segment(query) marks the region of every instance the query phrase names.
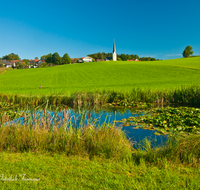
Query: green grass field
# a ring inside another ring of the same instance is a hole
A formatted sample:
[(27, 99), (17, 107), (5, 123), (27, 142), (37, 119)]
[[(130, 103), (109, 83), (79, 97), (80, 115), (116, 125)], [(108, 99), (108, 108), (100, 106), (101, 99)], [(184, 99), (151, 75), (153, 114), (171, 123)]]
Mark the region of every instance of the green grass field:
[(48, 154), (20, 153), (2, 153), (0, 156), (0, 183), (1, 189), (10, 189), (14, 190), (25, 189), (78, 189), (135, 189), (139, 190), (156, 189), (185, 189), (198, 190), (200, 187), (200, 168), (192, 166), (170, 162), (164, 159), (159, 161), (159, 164), (150, 164), (142, 159), (140, 165), (133, 162), (128, 163), (118, 162), (114, 160), (102, 159), (98, 158), (91, 160), (77, 156), (69, 157), (65, 155), (54, 154), (52, 155)]
[(200, 84), (200, 57), (195, 58), (185, 58), (179, 59), (149, 62), (100, 62), (66, 65), (46, 68), (42, 68), (23, 70), (13, 70), (0, 75), (0, 88), (2, 93), (23, 94), (38, 94), (71, 93), (75, 91), (88, 91), (105, 90), (128, 91), (135, 87), (157, 89), (163, 90), (164, 89), (170, 89), (182, 86), (183, 85), (189, 85), (193, 84), (198, 85)]

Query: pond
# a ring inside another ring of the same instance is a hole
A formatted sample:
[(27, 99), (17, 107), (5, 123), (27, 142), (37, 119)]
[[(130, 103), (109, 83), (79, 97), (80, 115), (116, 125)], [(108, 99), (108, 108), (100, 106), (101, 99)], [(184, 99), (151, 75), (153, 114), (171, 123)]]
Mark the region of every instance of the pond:
[(64, 124), (67, 128), (72, 124), (77, 127), (84, 124), (92, 124), (97, 127), (103, 125), (111, 124), (115, 124), (115, 126), (120, 127), (125, 133), (128, 139), (135, 142), (136, 144), (145, 138), (152, 140), (153, 144), (157, 145), (161, 144), (166, 141), (167, 137), (165, 136), (158, 136), (154, 135), (155, 131), (142, 129), (134, 129), (134, 126), (124, 126), (124, 123), (120, 122), (122, 119), (126, 119), (132, 116), (137, 117), (143, 113), (141, 112), (137, 112), (134, 110), (122, 110), (124, 109), (97, 111), (76, 111), (72, 109), (66, 109), (68, 110), (56, 111), (46, 110), (30, 111), (26, 112), (26, 116), (15, 119), (9, 122), (5, 123), (5, 125), (11, 125), (12, 123), (17, 124), (30, 124), (39, 123), (37, 124), (45, 123), (51, 127), (54, 125), (60, 126)]

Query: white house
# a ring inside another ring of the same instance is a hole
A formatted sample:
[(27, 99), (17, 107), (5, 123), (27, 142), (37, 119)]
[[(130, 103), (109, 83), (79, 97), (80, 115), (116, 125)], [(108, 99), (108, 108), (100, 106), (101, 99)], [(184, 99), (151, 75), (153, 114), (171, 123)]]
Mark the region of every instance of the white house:
[(15, 65), (16, 67), (15, 62), (4, 61), (3, 64), (5, 67), (9, 68), (13, 66), (15, 67)]
[(82, 60), (85, 62), (92, 62), (92, 57), (86, 56), (88, 57), (82, 57)]

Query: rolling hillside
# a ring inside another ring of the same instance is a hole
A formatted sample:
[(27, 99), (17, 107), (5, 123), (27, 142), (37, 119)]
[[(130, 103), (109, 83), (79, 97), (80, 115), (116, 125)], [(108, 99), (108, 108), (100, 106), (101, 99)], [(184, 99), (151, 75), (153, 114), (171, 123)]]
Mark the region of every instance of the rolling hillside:
[(73, 64), (53, 67), (22, 70), (13, 70), (0, 75), (0, 92), (3, 93), (32, 94), (41, 94), (64, 93), (69, 93), (75, 91), (85, 91), (108, 90), (122, 90), (126, 91), (130, 90), (134, 87), (160, 89), (168, 89), (178, 87), (182, 85), (200, 84), (200, 57), (196, 58), (179, 59), (151, 62), (101, 62), (77, 64)]

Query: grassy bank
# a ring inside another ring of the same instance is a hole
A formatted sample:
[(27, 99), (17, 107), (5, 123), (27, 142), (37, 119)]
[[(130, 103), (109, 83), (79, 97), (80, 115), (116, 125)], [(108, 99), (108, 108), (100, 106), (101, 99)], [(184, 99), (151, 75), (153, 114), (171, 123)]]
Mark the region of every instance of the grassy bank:
[(96, 128), (93, 124), (86, 126), (86, 125), (77, 127), (74, 125), (72, 125), (68, 128), (64, 125), (60, 127), (54, 125), (50, 130), (48, 124), (47, 126), (44, 121), (43, 123), (27, 126), (26, 125), (20, 126), (13, 125), (11, 126), (0, 126), (0, 151), (23, 152), (39, 152), (64, 153), (67, 155), (79, 155), (83, 156), (86, 155), (90, 157), (99, 156), (99, 157), (112, 158), (129, 160), (131, 159), (131, 155), (134, 150), (131, 143), (126, 138), (125, 134), (119, 129), (113, 126), (100, 126)]
[(0, 67), (0, 74), (4, 74), (9, 71), (10, 71), (14, 70), (12, 68)]
[(100, 62), (77, 64), (72, 64), (46, 68), (42, 68), (22, 70), (12, 70), (0, 76), (0, 88), (2, 93), (23, 94), (36, 94), (38, 95), (43, 94), (48, 95), (57, 93), (62, 94), (71, 94), (76, 91), (80, 92), (87, 91), (95, 92), (96, 90), (101, 91), (124, 91), (126, 92), (138, 87), (142, 89), (149, 88), (153, 90), (157, 89), (161, 90), (168, 89), (173, 89), (181, 86), (182, 85), (200, 84), (200, 77), (199, 79), (200, 69), (199, 65), (200, 57), (195, 58), (179, 59), (172, 60), (139, 62), (129, 62), (125, 61), (111, 62)]
[(44, 122), (20, 126), (13, 125), (9, 126), (0, 125), (0, 185), (2, 189), (63, 189), (200, 189), (200, 168), (199, 164), (200, 158), (200, 134), (181, 136), (172, 136), (163, 146), (151, 147), (151, 141), (146, 139), (140, 143), (137, 150), (132, 148), (133, 143), (128, 140), (123, 131), (113, 126), (107, 125), (100, 126), (96, 128), (94, 125), (84, 125), (77, 127), (73, 122), (70, 128), (66, 128), (64, 124), (60, 127), (56, 125), (49, 127), (44, 117)]
[(162, 148), (158, 148), (152, 149), (150, 145), (150, 141), (143, 142), (142, 147), (133, 153), (131, 160), (117, 159), (114, 157), (107, 159), (105, 157), (97, 156), (91, 157), (85, 154), (68, 156), (63, 152), (62, 153), (46, 152), (30, 152), (20, 151), (20, 153), (14, 153), (10, 151), (1, 151), (0, 156), (0, 184), (2, 189), (75, 189), (194, 189), (200, 189), (200, 173), (199, 160), (200, 156), (199, 143), (199, 136), (190, 137), (188, 139), (183, 139), (175, 143), (172, 141)]
[[(95, 158), (91, 160), (90, 159), (77, 156), (69, 157), (63, 154), (57, 154), (49, 155), (51, 154), (17, 153), (4, 153), (6, 152), (0, 154), (0, 174), (1, 172), (0, 180), (0, 185), (2, 189), (81, 189), (155, 189), (185, 189), (198, 190), (200, 187), (199, 180), (200, 182), (200, 170), (198, 166), (191, 166), (178, 163), (170, 162), (166, 160), (160, 160), (158, 164), (150, 164), (143, 159), (140, 159), (141, 163), (137, 164), (134, 162), (127, 163), (121, 162), (117, 162), (113, 160)], [(7, 178), (16, 179), (16, 181), (6, 181)]]
[(48, 107), (52, 106), (56, 107), (67, 106), (74, 108), (75, 107), (90, 107), (106, 105), (115, 106), (123, 106), (129, 107), (127, 106), (134, 107), (140, 105), (140, 102), (159, 104), (166, 104), (173, 103), (181, 105), (190, 106), (200, 106), (200, 86), (190, 86), (186, 87), (182, 86), (182, 87), (171, 90), (165, 90), (167, 91), (160, 90), (156, 90), (148, 89), (144, 90), (140, 88), (135, 88), (130, 91), (126, 92), (111, 91), (81, 92), (76, 92), (70, 95), (61, 95), (57, 94), (51, 95), (42, 95), (38, 96), (34, 95), (24, 95), (0, 94), (0, 108), (12, 108), (14, 105), (18, 108), (36, 107), (39, 106)]

